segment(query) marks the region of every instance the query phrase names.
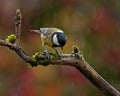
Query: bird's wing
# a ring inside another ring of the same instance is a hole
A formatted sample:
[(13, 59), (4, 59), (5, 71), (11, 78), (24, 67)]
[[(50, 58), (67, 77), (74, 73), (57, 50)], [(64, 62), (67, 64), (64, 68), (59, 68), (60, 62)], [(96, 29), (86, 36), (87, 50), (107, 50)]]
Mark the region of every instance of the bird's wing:
[(41, 33), (46, 34), (48, 30), (48, 28), (40, 28)]
[(42, 33), (47, 37), (49, 37), (50, 36), (49, 31), (48, 33), (49, 28), (40, 28), (41, 33)]

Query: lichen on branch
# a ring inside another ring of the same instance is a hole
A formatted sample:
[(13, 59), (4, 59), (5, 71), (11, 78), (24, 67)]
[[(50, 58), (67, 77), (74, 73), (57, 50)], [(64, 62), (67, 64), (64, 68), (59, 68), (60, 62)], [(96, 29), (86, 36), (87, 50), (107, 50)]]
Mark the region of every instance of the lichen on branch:
[(15, 43), (16, 39), (16, 35), (14, 34), (12, 34), (8, 36), (7, 37), (5, 40), (6, 42), (11, 43), (13, 43), (11, 44)]

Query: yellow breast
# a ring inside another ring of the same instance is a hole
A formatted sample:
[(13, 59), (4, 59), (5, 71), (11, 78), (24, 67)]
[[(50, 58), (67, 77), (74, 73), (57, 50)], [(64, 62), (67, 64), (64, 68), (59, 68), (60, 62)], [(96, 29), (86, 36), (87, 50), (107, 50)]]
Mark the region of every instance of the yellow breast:
[(53, 46), (53, 44), (51, 40), (51, 37), (47, 37), (49, 38), (44, 38), (44, 45)]

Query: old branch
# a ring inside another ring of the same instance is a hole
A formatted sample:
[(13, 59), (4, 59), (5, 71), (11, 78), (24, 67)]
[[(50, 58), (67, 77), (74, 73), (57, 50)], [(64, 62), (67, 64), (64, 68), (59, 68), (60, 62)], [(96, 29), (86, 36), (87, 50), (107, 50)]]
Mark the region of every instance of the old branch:
[[(78, 69), (86, 78), (100, 90), (104, 93), (105, 96), (120, 96), (120, 92), (117, 90), (112, 86), (96, 72), (84, 59), (84, 58), (78, 48), (74, 47), (73, 53), (69, 54), (64, 54), (62, 55), (62, 59), (56, 58), (55, 54), (51, 53), (51, 57), (53, 58), (49, 59), (46, 59), (44, 55), (44, 52), (40, 52), (32, 56), (32, 57), (26, 54), (21, 48), (19, 44), (19, 39), (21, 27), (21, 22), (17, 23), (18, 22), (20, 18), (18, 18), (18, 21), (16, 18), (15, 22), (15, 26), (16, 38), (17, 42), (13, 43), (14, 42), (7, 42), (4, 40), (0, 40), (0, 45), (3, 46), (7, 47), (12, 50), (16, 52), (24, 61), (28, 63), (32, 66), (35, 67), (33, 66), (41, 65), (45, 66), (50, 64), (53, 65), (65, 65), (72, 66)], [(20, 10), (19, 13), (20, 14), (21, 14)], [(18, 15), (17, 13), (16, 15)], [(17, 24), (19, 25), (16, 25)]]

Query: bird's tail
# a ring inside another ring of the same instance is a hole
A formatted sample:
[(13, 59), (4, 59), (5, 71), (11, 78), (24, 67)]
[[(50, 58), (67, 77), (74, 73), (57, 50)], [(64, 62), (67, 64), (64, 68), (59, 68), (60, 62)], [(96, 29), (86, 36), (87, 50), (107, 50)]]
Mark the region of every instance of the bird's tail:
[(40, 28), (40, 30), (31, 30), (31, 32), (35, 32), (41, 34), (41, 33), (46, 34), (49, 28)]
[(41, 31), (39, 30), (30, 30), (31, 32), (35, 32), (41, 34)]

